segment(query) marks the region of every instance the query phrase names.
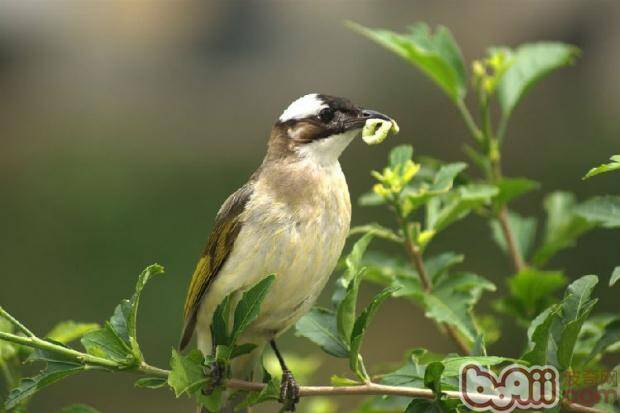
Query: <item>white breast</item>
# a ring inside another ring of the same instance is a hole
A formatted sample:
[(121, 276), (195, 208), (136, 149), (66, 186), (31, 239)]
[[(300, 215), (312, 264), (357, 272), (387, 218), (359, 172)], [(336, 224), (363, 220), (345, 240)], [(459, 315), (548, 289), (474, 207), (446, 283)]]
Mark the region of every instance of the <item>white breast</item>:
[[(251, 341), (253, 337), (268, 339), (287, 329), (309, 310), (322, 290), (334, 268), (342, 251), (350, 225), (351, 208), (348, 190), (344, 176), (338, 162), (326, 167), (318, 166), (314, 163), (301, 161), (295, 167), (290, 176), (300, 176), (299, 182), (286, 181), (277, 183), (278, 191), (273, 191), (274, 183), (267, 179), (257, 181), (252, 197), (243, 214), (243, 225), (230, 256), (207, 293), (198, 318), (198, 334), (208, 331), (214, 308), (225, 296), (235, 290), (246, 289), (268, 274), (275, 273), (276, 279), (262, 305), (259, 316), (249, 329), (245, 338)], [(291, 196), (282, 196), (282, 189)]]

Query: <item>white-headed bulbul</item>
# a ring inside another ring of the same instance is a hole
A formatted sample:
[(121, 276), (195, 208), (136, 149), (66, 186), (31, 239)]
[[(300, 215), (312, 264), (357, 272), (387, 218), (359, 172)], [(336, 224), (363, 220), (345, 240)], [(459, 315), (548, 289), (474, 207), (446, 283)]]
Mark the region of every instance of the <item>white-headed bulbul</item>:
[(187, 345), (196, 329), (198, 347), (206, 355), (212, 351), (211, 323), (214, 310), (226, 296), (234, 292), (239, 295), (271, 272), (277, 275), (261, 306), (259, 315), (247, 329), (239, 341), (257, 344), (257, 348), (249, 354), (233, 359), (231, 367), (233, 377), (248, 379), (265, 343), (270, 342), (280, 362), (283, 372), (281, 396), (295, 403), (298, 396), (298, 387), (273, 341), (310, 309), (324, 287), (341, 254), (350, 227), (351, 207), (347, 184), (338, 159), (343, 151), (361, 130), (368, 119), (391, 120), (381, 113), (360, 108), (346, 99), (320, 94), (308, 94), (292, 102), (277, 120), (272, 129), (265, 158), (247, 182), (227, 199), (219, 210), (205, 249), (197, 265), (188, 289), (184, 312), (185, 323), (180, 345), (181, 349)]

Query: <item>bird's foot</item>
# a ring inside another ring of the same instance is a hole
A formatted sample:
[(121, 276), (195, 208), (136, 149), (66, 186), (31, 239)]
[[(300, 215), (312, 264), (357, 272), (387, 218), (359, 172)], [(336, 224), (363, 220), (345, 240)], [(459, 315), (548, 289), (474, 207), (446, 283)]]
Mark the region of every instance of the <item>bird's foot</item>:
[(224, 379), (225, 373), (225, 366), (215, 360), (207, 365), (204, 369), (204, 373), (205, 377), (210, 379), (205, 386), (201, 392), (205, 395), (210, 395), (218, 387), (222, 384)]
[(282, 376), (281, 382), (279, 402), (283, 404), (283, 411), (289, 411), (294, 412), (296, 405), (299, 401), (300, 386), (299, 386), (290, 370), (284, 370)]

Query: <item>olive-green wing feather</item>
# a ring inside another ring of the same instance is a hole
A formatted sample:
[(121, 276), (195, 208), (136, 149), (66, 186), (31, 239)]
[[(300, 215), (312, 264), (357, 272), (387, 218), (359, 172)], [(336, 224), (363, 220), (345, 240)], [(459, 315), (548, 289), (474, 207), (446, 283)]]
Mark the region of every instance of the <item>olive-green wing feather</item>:
[(195, 327), (198, 311), (202, 300), (214, 280), (224, 264), (230, 253), (241, 228), (240, 216), (252, 194), (252, 184), (248, 183), (239, 189), (227, 199), (216, 216), (215, 225), (208, 239), (206, 247), (197, 265), (188, 289), (184, 309), (184, 326), (180, 344), (182, 350), (190, 341)]

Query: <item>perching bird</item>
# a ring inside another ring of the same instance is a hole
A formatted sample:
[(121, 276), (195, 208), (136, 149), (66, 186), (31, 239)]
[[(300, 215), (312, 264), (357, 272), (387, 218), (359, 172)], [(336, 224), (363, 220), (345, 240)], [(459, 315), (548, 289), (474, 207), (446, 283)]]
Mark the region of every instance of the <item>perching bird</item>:
[(343, 151), (361, 130), (368, 119), (390, 120), (386, 115), (370, 110), (363, 110), (346, 99), (320, 94), (308, 94), (294, 101), (278, 118), (272, 129), (265, 158), (248, 182), (231, 195), (220, 208), (203, 254), (197, 265), (188, 289), (184, 312), (185, 323), (180, 346), (184, 349), (196, 329), (198, 348), (206, 355), (212, 352), (211, 322), (215, 308), (230, 293), (237, 291), (239, 295), (271, 272), (277, 275), (261, 306), (259, 315), (238, 341), (258, 344), (257, 348), (249, 354), (233, 359), (231, 367), (233, 377), (248, 379), (266, 342), (270, 343), (280, 362), (283, 372), (281, 398), (290, 399), (292, 409), (298, 398), (298, 386), (278, 351), (274, 340), (309, 310), (323, 289), (341, 254), (350, 227), (351, 207), (347, 184), (338, 159)]

